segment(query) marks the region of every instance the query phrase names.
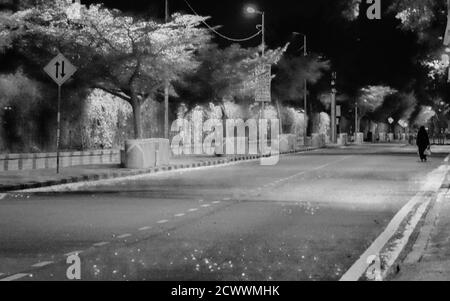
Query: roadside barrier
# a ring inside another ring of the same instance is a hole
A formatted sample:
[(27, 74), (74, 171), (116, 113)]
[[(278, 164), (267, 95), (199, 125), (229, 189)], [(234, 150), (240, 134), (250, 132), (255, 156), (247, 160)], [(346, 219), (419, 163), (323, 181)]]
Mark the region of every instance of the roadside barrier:
[[(56, 168), (57, 153), (35, 153), (13, 154), (0, 154), (0, 171), (10, 171), (31, 170)], [(67, 167), (98, 164), (120, 164), (120, 150), (97, 150), (93, 151), (71, 152), (60, 152), (60, 162), (62, 167)]]

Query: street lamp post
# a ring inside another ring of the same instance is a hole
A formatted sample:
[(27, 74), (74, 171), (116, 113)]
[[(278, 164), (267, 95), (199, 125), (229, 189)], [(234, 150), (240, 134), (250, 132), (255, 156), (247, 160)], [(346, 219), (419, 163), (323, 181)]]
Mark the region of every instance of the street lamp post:
[[(307, 80), (305, 76), (304, 81), (304, 143), (306, 147), (306, 143), (308, 132), (308, 107), (307, 109), (308, 102), (308, 98), (307, 100), (308, 94), (307, 96), (308, 92)], [(304, 45), (303, 48), (303, 52), (305, 59), (308, 55), (307, 50), (307, 35), (302, 33), (296, 32), (294, 34), (302, 35), (304, 40), (303, 41)]]
[[(165, 79), (164, 94), (164, 137), (165, 139), (169, 139), (169, 84), (168, 73), (166, 69)], [(169, 21), (170, 16), (169, 11), (169, 0), (165, 0), (165, 22), (168, 23)]]
[[(249, 14), (256, 14), (261, 15), (262, 19), (262, 21), (261, 25), (258, 25), (257, 28), (261, 30), (262, 38), (261, 48), (262, 54), (262, 59), (264, 59), (265, 55), (265, 12), (257, 10), (257, 9), (251, 6), (246, 7), (246, 12)], [(261, 103), (261, 112), (260, 114), (261, 118), (259, 119), (263, 120), (265, 116), (265, 104), (263, 100)], [(263, 145), (262, 140), (261, 142), (261, 152), (263, 153), (262, 149)]]
[[(248, 6), (246, 10), (248, 14), (257, 14), (261, 15), (262, 19), (262, 21), (261, 25), (259, 25), (258, 24), (258, 29), (260, 28), (261, 30), (262, 38), (261, 48), (262, 52), (262, 57), (264, 60), (265, 54), (265, 12), (257, 10), (257, 9), (251, 6)], [(264, 110), (265, 104), (266, 103), (262, 102), (262, 118), (264, 118)]]
[(357, 138), (357, 134), (359, 133), (358, 111), (358, 103), (356, 100), (355, 105), (355, 134), (354, 132), (355, 138), (355, 142)]

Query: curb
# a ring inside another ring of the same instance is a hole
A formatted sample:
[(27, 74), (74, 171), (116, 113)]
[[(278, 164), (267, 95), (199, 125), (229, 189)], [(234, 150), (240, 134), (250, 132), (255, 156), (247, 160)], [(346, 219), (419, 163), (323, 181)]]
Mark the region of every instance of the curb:
[(445, 194), (450, 190), (450, 172), (448, 172), (436, 196), (429, 205), (425, 213), (422, 217), (419, 223), (415, 229), (408, 243), (396, 262), (387, 273), (386, 281), (395, 281), (403, 270), (403, 268), (413, 265), (418, 264), (421, 260), (433, 231), (436, 225), (435, 224), (439, 214), (439, 206), (438, 202), (440, 193)]
[[(178, 164), (166, 166), (156, 167), (144, 170), (122, 171), (118, 170), (111, 173), (105, 173), (89, 175), (73, 176), (58, 180), (51, 180), (40, 182), (35, 182), (35, 181), (27, 183), (10, 185), (0, 185), (0, 193), (5, 193), (30, 189), (35, 189), (67, 184), (87, 182), (95, 182), (101, 180), (107, 180), (149, 174), (185, 169), (192, 169), (201, 167), (218, 166), (236, 162), (242, 162), (255, 160), (264, 157), (270, 157), (270, 155), (260, 156), (262, 155), (248, 155), (244, 156), (222, 159), (214, 159), (187, 164)], [(280, 153), (280, 155), (286, 155), (310, 152), (321, 148), (317, 148), (309, 147), (301, 150)]]

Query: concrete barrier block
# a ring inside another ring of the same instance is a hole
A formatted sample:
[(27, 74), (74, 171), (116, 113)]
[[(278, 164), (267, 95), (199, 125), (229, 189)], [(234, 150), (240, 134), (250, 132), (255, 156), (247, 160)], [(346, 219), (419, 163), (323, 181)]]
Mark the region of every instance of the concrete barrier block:
[(316, 148), (320, 148), (325, 146), (326, 144), (326, 136), (323, 134), (314, 133), (313, 135), (312, 133), (312, 142), (311, 147)]
[(31, 158), (25, 158), (20, 161), (22, 161), (21, 164), (20, 169), (23, 170), (33, 170), (33, 161), (35, 161)]
[(126, 168), (135, 169), (144, 169), (162, 165), (168, 165), (170, 158), (170, 145), (169, 140), (163, 139), (144, 139), (142, 140), (128, 140), (126, 143), (125, 150), (126, 154), (125, 165)]
[(340, 134), (338, 138), (338, 145), (344, 146), (348, 145), (348, 134), (344, 133), (345, 134)]
[(19, 159), (11, 159), (7, 160), (7, 166), (6, 170), (9, 171), (18, 171), (19, 169)]
[(364, 142), (364, 134), (362, 133), (356, 133), (356, 135), (355, 144), (360, 145), (362, 145)]
[(390, 142), (394, 142), (394, 134), (393, 133), (389, 133), (387, 136), (387, 140)]

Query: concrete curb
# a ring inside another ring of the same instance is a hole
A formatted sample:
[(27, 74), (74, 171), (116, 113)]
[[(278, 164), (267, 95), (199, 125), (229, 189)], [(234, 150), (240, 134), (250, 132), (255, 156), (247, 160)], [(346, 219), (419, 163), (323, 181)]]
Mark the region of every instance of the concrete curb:
[[(33, 182), (10, 185), (0, 185), (0, 193), (4, 193), (31, 189), (35, 189), (48, 187), (73, 183), (90, 182), (135, 176), (149, 174), (159, 173), (161, 172), (185, 169), (192, 169), (201, 167), (218, 166), (236, 162), (244, 162), (259, 159), (263, 156), (257, 155), (247, 155), (238, 157), (222, 159), (218, 158), (194, 163), (184, 164), (177, 164), (141, 170), (125, 171), (118, 170), (110, 173), (105, 173), (88, 175), (74, 176), (69, 176), (66, 178), (58, 180), (50, 180), (39, 182)], [(321, 148), (308, 147), (300, 150), (280, 153), (280, 155), (285, 155), (310, 152)], [(267, 155), (262, 157), (271, 157)]]
[(387, 273), (386, 281), (396, 281), (400, 273), (403, 272), (404, 268), (418, 264), (421, 260), (427, 247), (432, 235), (432, 233), (436, 226), (436, 221), (439, 215), (441, 203), (439, 203), (439, 197), (446, 194), (450, 189), (450, 172), (448, 172), (441, 186), (439, 191), (428, 207), (425, 213), (422, 217), (421, 220), (415, 229), (408, 243), (399, 258)]

